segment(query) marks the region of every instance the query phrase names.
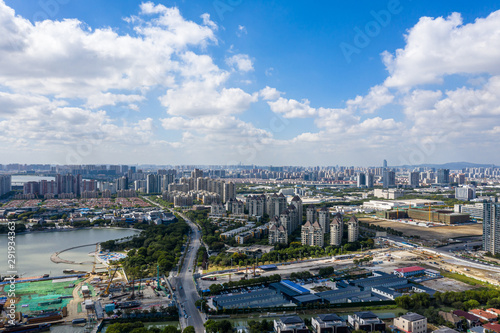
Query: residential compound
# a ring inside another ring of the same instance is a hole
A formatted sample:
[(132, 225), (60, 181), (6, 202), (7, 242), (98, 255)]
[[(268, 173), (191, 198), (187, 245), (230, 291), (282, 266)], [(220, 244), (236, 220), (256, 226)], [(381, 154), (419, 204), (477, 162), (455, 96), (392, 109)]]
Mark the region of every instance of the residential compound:
[[(269, 225), (269, 244), (284, 243), (288, 243), (288, 236), (300, 226), (302, 222), (302, 200), (297, 196), (293, 197), (291, 204), (287, 206), (286, 197), (282, 194), (278, 195), (273, 193), (273, 195), (269, 195), (265, 198), (266, 204), (266, 212), (271, 218)], [(261, 198), (256, 200), (262, 200), (262, 196)]]

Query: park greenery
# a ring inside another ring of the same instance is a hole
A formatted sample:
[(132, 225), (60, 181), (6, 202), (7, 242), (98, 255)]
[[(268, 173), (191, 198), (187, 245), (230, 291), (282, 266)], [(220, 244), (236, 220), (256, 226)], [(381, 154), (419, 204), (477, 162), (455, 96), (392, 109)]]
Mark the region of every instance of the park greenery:
[(165, 272), (170, 271), (178, 262), (181, 255), (181, 251), (183, 246), (187, 240), (188, 226), (182, 219), (181, 221), (168, 225), (150, 225), (137, 236), (125, 241), (121, 241), (112, 240), (101, 243), (102, 248), (111, 251), (118, 251), (129, 250), (127, 257), (120, 261), (128, 274), (135, 278), (140, 278), (155, 274), (157, 265), (159, 265), (160, 271)]
[[(149, 329), (145, 327), (144, 323), (137, 321), (139, 322), (121, 323), (116, 323), (109, 325), (106, 329), (106, 333), (181, 333), (181, 331), (174, 326), (167, 326), (161, 329), (159, 328), (149, 328)], [(187, 327), (182, 333), (191, 331), (186, 331)]]

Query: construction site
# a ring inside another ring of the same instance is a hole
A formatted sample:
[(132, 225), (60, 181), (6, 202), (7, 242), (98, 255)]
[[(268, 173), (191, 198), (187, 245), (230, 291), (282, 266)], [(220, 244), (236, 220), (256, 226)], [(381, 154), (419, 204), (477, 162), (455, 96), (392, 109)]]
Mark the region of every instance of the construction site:
[[(124, 312), (135, 309), (148, 309), (152, 307), (168, 306), (171, 298), (168, 288), (165, 288), (165, 281), (157, 274), (156, 278), (139, 280), (135, 278), (128, 278), (124, 270), (117, 265), (109, 265), (104, 270), (96, 268), (97, 259), (94, 260), (92, 271), (85, 274), (75, 274), (52, 277), (48, 276), (40, 276), (15, 279), (13, 288), (11, 280), (0, 281), (0, 312), (5, 304), (15, 304), (15, 315), (16, 327), (9, 327), (8, 318), (1, 318), (0, 323), (0, 332), (15, 332), (20, 329), (28, 329), (32, 332), (47, 330), (54, 325), (73, 325), (80, 326), (79, 331), (88, 332), (96, 332), (98, 327), (104, 318), (114, 318), (117, 311)], [(12, 288), (16, 289), (13, 297)], [(98, 252), (96, 247), (95, 258)]]

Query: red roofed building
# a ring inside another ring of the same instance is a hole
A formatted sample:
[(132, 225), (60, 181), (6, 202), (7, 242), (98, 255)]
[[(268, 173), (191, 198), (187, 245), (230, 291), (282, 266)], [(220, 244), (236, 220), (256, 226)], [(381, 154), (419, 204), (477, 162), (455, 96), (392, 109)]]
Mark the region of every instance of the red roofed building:
[(490, 308), (486, 310), (487, 312), (497, 315), (497, 316), (500, 315), (500, 310), (498, 309), (492, 308)]
[(490, 322), (494, 321), (498, 319), (498, 316), (489, 312), (479, 309), (472, 309), (474, 310), (470, 310), (469, 313), (473, 314), (480, 318), (489, 322)]
[(399, 276), (401, 277), (405, 277), (405, 278), (410, 276), (421, 275), (425, 274), (425, 268), (423, 268), (419, 266), (411, 266), (409, 267), (402, 268), (396, 269), (394, 270), (394, 274)]
[(489, 323), (482, 326), (485, 330), (494, 331), (492, 332), (500, 333), (500, 324), (490, 323)]

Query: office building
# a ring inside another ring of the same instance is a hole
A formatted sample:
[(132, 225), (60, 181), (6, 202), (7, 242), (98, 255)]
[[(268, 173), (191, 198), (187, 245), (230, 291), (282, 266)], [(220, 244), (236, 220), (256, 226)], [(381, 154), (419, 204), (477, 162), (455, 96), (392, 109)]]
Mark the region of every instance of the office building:
[(427, 318), (421, 315), (416, 313), (409, 312), (406, 314), (401, 316), (394, 319), (394, 325), (398, 330), (406, 332), (417, 333), (427, 333)]
[(366, 187), (369, 188), (373, 188), (374, 186), (374, 175), (373, 173), (370, 173), (366, 174)]
[(383, 187), (385, 188), (394, 187), (396, 184), (395, 172), (391, 170), (384, 170), (383, 175)]
[(437, 178), (436, 183), (441, 184), (449, 184), (450, 182), (449, 178), (450, 170), (448, 169), (438, 169), (437, 174)]
[(419, 172), (410, 172), (409, 174), (408, 185), (413, 188), (415, 188), (419, 186), (420, 174)]
[(357, 187), (365, 187), (367, 184), (367, 178), (365, 173), (358, 173), (357, 176)]
[(483, 250), (495, 254), (500, 253), (500, 203), (486, 202), (483, 207)]
[(470, 185), (464, 185), (455, 188), (455, 198), (459, 200), (469, 201), (476, 198), (476, 190), (474, 186)]

